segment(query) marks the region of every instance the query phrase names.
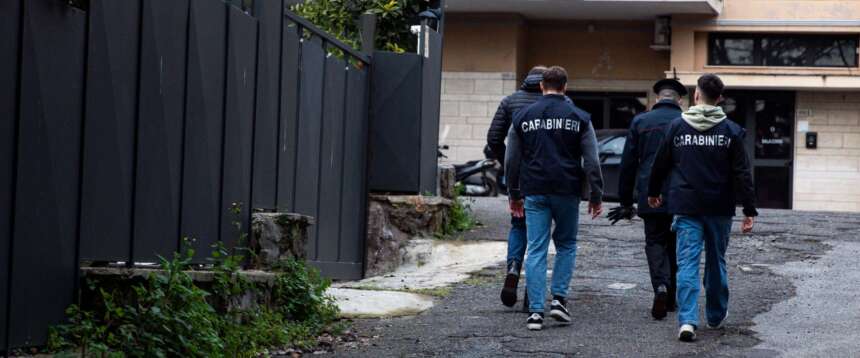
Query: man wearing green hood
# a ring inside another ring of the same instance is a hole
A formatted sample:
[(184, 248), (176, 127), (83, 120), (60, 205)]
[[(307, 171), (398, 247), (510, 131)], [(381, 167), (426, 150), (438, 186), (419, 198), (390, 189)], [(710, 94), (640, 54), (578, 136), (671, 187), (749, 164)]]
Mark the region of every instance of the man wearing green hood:
[(699, 309), (697, 300), (699, 293), (699, 261), (704, 246), (705, 252), (704, 284), (706, 293), (706, 323), (709, 328), (717, 329), (722, 328), (728, 315), (728, 302), (729, 294), (725, 256), (736, 206), (736, 197), (742, 198), (744, 218), (741, 229), (745, 234), (751, 231), (757, 214), (750, 164), (744, 144), (745, 130), (727, 118), (721, 107), (715, 105), (721, 100), (724, 86), (720, 78), (712, 74), (704, 74), (698, 81), (695, 96), (695, 105), (670, 124), (653, 165), (648, 191), (648, 205), (654, 208), (663, 206), (662, 189), (668, 179), (668, 212), (674, 216), (672, 228), (677, 234), (677, 294), (679, 329), (678, 338), (683, 341), (694, 341), (699, 323)]

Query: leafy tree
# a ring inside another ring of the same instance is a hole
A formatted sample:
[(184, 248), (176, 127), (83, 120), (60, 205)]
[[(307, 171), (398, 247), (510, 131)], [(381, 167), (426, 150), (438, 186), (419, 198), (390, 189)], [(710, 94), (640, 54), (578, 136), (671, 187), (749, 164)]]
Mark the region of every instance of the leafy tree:
[(358, 22), (360, 15), (367, 13), (377, 15), (377, 32), (375, 48), (399, 53), (406, 52), (415, 52), (417, 44), (417, 39), (410, 31), (410, 26), (418, 24), (418, 14), (421, 10), (424, 2), (419, 0), (307, 0), (300, 4), (293, 6), (293, 11), (339, 39), (355, 48), (360, 48), (361, 43)]

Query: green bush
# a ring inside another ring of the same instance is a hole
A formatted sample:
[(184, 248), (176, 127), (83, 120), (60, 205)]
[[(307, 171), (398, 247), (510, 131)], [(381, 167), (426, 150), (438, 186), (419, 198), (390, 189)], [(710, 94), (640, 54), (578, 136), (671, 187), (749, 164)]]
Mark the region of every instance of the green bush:
[[(52, 327), (48, 348), (55, 352), (79, 352), (84, 356), (181, 357), (249, 357), (257, 355), (269, 348), (290, 347), (309, 349), (316, 345), (316, 337), (330, 327), (339, 313), (332, 299), (324, 293), (331, 282), (321, 278), (318, 273), (301, 262), (289, 261), (282, 264), (285, 270), (279, 273), (273, 288), (275, 304), (272, 309), (260, 306), (249, 309), (230, 309), (226, 312), (218, 312), (212, 304), (213, 300), (226, 300), (256, 288), (237, 274), (241, 257), (216, 244), (212, 260), (216, 277), (209, 291), (195, 285), (189, 272), (195, 251), (187, 248), (183, 254), (175, 254), (172, 260), (160, 260), (163, 271), (150, 274), (145, 282), (135, 285), (131, 292), (125, 291), (99, 289), (99, 299), (89, 311), (74, 305), (67, 310), (68, 324)], [(90, 282), (91, 289), (97, 289), (98, 283)]]
[(361, 14), (368, 13), (377, 14), (377, 26), (376, 49), (397, 52), (416, 52), (417, 39), (410, 31), (410, 26), (419, 24), (417, 15), (421, 9), (420, 2), (416, 0), (306, 0), (303, 4), (293, 5), (293, 11), (357, 50), (361, 45), (359, 28), (357, 22)]
[(455, 233), (470, 230), (476, 226), (477, 222), (472, 215), (470, 205), (464, 202), (460, 197), (464, 190), (463, 184), (457, 184), (454, 191), (455, 195), (452, 199), (452, 205), (449, 212), (449, 220), (440, 236), (445, 237), (449, 236)]
[(330, 322), (334, 320), (339, 312), (332, 298), (325, 293), (326, 289), (331, 286), (330, 280), (322, 278), (316, 270), (308, 270), (303, 262), (294, 260), (289, 260), (281, 263), (279, 270), (290, 274), (279, 275), (273, 291), (274, 305), (280, 308), (286, 318), (294, 321), (309, 322)]

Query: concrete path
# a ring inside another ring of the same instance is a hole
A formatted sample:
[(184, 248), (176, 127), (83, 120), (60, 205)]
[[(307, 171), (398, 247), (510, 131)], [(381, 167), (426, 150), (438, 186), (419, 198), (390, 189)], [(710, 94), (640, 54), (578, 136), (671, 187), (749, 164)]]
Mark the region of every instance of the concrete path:
[(435, 300), (428, 293), (448, 292), (440, 289), (465, 280), (474, 272), (498, 264), (498, 257), (505, 257), (506, 243), (495, 241), (455, 241), (422, 239), (414, 240), (407, 254), (407, 262), (393, 273), (357, 281), (336, 283), (327, 292), (335, 298), (342, 317), (353, 318), (382, 318), (415, 315), (433, 307)]
[[(664, 321), (653, 321), (648, 313), (652, 296), (644, 253), (641, 221), (610, 226), (606, 220), (593, 221), (582, 216), (576, 271), (571, 286), (570, 308), (575, 322), (569, 326), (550, 325), (541, 332), (529, 332), (524, 328), (525, 314), (501, 306), (498, 296), (503, 274), (502, 265), (479, 271), (468, 280), (453, 286), (450, 296), (438, 301), (432, 309), (418, 316), (387, 319), (360, 319), (355, 321), (356, 333), (369, 338), (369, 344), (355, 348), (337, 347), (336, 356), (413, 357), (483, 357), (516, 356), (544, 357), (586, 356), (655, 357), (678, 356), (772, 357), (781, 356), (854, 356), (860, 346), (860, 340), (854, 339), (860, 322), (856, 315), (856, 288), (858, 280), (857, 252), (860, 248), (860, 215), (828, 214), (765, 210), (753, 235), (738, 235), (736, 224), (728, 255), (731, 295), (731, 314), (726, 329), (717, 331), (702, 329), (698, 342), (691, 344), (677, 342), (674, 314)], [(504, 197), (475, 200), (472, 206), (485, 227), (462, 236), (464, 240), (505, 240), (508, 223)]]
[(850, 242), (828, 241), (833, 243), (833, 249), (820, 260), (809, 262), (795, 262), (774, 268), (776, 272), (791, 279), (797, 287), (796, 296), (775, 306), (768, 312), (756, 317), (754, 329), (763, 341), (760, 347), (772, 350), (786, 357), (856, 357), (860, 355), (860, 289), (860, 242)]

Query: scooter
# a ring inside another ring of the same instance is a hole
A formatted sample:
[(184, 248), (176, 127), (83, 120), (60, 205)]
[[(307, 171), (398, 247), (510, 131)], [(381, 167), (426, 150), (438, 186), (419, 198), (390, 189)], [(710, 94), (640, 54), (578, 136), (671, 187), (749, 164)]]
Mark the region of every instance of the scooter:
[[(458, 184), (462, 185), (463, 189), (462, 195), (471, 196), (497, 196), (504, 188), (499, 181), (501, 170), (501, 164), (497, 161), (493, 159), (484, 159), (482, 160), (469, 161), (463, 164), (458, 164), (454, 165), (455, 171), (455, 179)], [(438, 154), (440, 158), (448, 158), (442, 152), (442, 150), (447, 150), (449, 146), (440, 146)]]

